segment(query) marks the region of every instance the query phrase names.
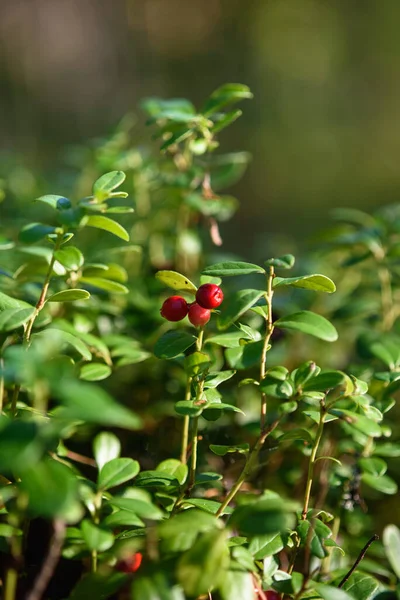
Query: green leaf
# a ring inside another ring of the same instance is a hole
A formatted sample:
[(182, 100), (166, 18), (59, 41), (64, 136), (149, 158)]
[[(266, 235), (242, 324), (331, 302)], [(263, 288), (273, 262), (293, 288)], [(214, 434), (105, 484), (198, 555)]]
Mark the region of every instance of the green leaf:
[(271, 534), (255, 536), (250, 540), (249, 549), (253, 555), (255, 560), (261, 560), (268, 556), (271, 556), (281, 551), (287, 543), (288, 535), (284, 534), (282, 535), (273, 533)]
[(241, 330), (232, 331), (215, 335), (208, 338), (205, 343), (213, 343), (221, 346), (227, 348), (237, 348), (240, 344), (240, 340), (245, 340), (249, 339), (249, 336)]
[(266, 499), (262, 499), (239, 507), (235, 509), (230, 519), (230, 524), (242, 534), (251, 536), (255, 535), (272, 534), (277, 534), (282, 532), (286, 526), (286, 520), (283, 508), (283, 504), (280, 499), (274, 500)]
[(31, 244), (36, 242), (42, 239), (48, 235), (56, 231), (55, 227), (39, 223), (30, 223), (22, 228), (19, 234), (19, 240), (23, 243)]
[(0, 331), (11, 331), (20, 327), (26, 323), (33, 315), (35, 312), (35, 307), (29, 308), (12, 308), (3, 310), (0, 314)]
[[(217, 501), (201, 498), (192, 498), (184, 500), (183, 505), (188, 506), (186, 505), (193, 506), (207, 513), (214, 515), (217, 513), (221, 506), (221, 503)], [(232, 508), (227, 507), (223, 510), (222, 515), (233, 513), (232, 512)]]
[(334, 326), (325, 318), (311, 311), (301, 311), (281, 318), (274, 323), (277, 328), (290, 329), (311, 335), (320, 339), (331, 342), (338, 340), (338, 334)]
[(118, 510), (106, 516), (102, 521), (102, 525), (109, 528), (113, 529), (127, 526), (130, 527), (140, 528), (145, 527), (145, 523), (133, 512), (125, 510)]
[(22, 300), (17, 299), (7, 295), (0, 291), (0, 312), (10, 309), (34, 308), (29, 304)]
[(382, 431), (380, 427), (376, 422), (365, 416), (355, 412), (343, 409), (332, 408), (328, 412), (333, 415), (340, 418), (344, 419), (344, 421), (359, 431), (363, 433), (372, 437), (379, 437), (382, 435)]
[(172, 289), (183, 292), (185, 291), (191, 294), (196, 295), (197, 287), (186, 277), (178, 272), (166, 270), (161, 270), (156, 273), (155, 277), (164, 284)]
[(116, 236), (125, 241), (129, 241), (129, 234), (124, 227), (123, 227), (117, 222), (107, 217), (100, 215), (92, 215), (87, 217), (83, 224), (86, 226), (93, 227), (99, 229), (104, 230)]
[(140, 429), (142, 423), (139, 417), (134, 413), (123, 406), (117, 403), (108, 395), (106, 391), (92, 384), (71, 381), (58, 390), (57, 396), (65, 405), (59, 413), (62, 416), (69, 419), (74, 419), (81, 420), (85, 422), (94, 423), (111, 427), (120, 427), (133, 430)]
[(191, 548), (182, 555), (178, 562), (176, 573), (178, 581), (188, 596), (192, 597), (196, 597), (203, 594), (207, 594), (208, 590), (217, 586), (223, 579), (227, 568), (229, 564), (229, 554), (226, 542), (227, 531), (223, 530), (219, 531), (207, 532), (200, 535)]
[(82, 300), (86, 300), (90, 298), (90, 294), (86, 290), (74, 288), (75, 289), (69, 289), (58, 292), (52, 295), (47, 298), (47, 302), (70, 302)]
[(316, 590), (323, 600), (354, 600), (354, 597), (349, 594), (342, 589), (338, 589), (337, 587), (330, 586), (323, 584), (313, 584), (313, 586)]
[(185, 203), (193, 209), (203, 215), (216, 217), (218, 220), (223, 221), (229, 220), (238, 208), (239, 204), (236, 198), (229, 196), (223, 196), (209, 199), (205, 199), (200, 193), (191, 193), (184, 197)]
[(359, 459), (359, 465), (363, 471), (372, 475), (379, 477), (385, 474), (387, 469), (387, 463), (383, 460), (379, 458), (373, 457), (366, 457)]
[(370, 487), (385, 494), (392, 495), (397, 493), (398, 487), (396, 482), (387, 475), (378, 476), (367, 473), (362, 473), (362, 481)]
[(93, 287), (101, 289), (107, 291), (111, 293), (123, 294), (127, 294), (129, 291), (127, 287), (118, 282), (110, 280), (106, 278), (98, 277), (87, 277), (85, 276), (80, 278), (80, 282)]
[(153, 503), (135, 498), (125, 497), (113, 497), (108, 501), (111, 505), (125, 511), (129, 511), (141, 518), (153, 520), (160, 520), (164, 518), (163, 512), (155, 505)]
[(119, 439), (115, 434), (108, 432), (100, 432), (95, 438), (93, 444), (93, 449), (96, 462), (99, 469), (101, 469), (108, 462), (120, 456), (121, 446)]
[(399, 528), (395, 525), (392, 524), (385, 527), (383, 531), (383, 543), (388, 560), (393, 570), (400, 580), (400, 565), (399, 561), (400, 551), (400, 532)]
[(57, 195), (46, 195), (36, 198), (35, 202), (41, 202), (51, 207), (51, 208), (60, 210), (67, 209), (71, 207), (71, 201), (67, 198)]
[(92, 355), (87, 346), (83, 341), (74, 335), (63, 330), (50, 327), (42, 331), (32, 335), (32, 339), (37, 343), (47, 343), (56, 342), (62, 347), (65, 345), (71, 346), (75, 350), (86, 360), (91, 361)]
[(196, 376), (207, 371), (211, 363), (210, 357), (206, 353), (197, 351), (184, 358), (184, 364), (185, 370), (188, 376)]
[(140, 467), (138, 461), (128, 458), (114, 458), (106, 463), (100, 470), (98, 478), (98, 487), (103, 490), (107, 490), (127, 482), (134, 478), (139, 473)]
[(229, 295), (225, 300), (221, 307), (221, 313), (218, 318), (218, 327), (221, 329), (226, 329), (255, 304), (261, 297), (265, 296), (265, 291), (261, 290), (247, 289), (243, 289)]
[(272, 258), (267, 260), (264, 264), (267, 266), (274, 266), (275, 268), (290, 269), (294, 266), (295, 261), (295, 257), (291, 254), (287, 254), (276, 258)]
[(340, 371), (328, 370), (321, 372), (317, 375), (308, 380), (302, 387), (303, 392), (312, 391), (318, 391), (325, 392), (338, 386), (343, 385), (346, 381), (346, 375)]
[(20, 473), (21, 481), (20, 486), (21, 490), (27, 495), (28, 501), (28, 510), (36, 516), (51, 518), (64, 515), (77, 501), (77, 480), (71, 469), (57, 461), (51, 459), (47, 459), (27, 469), (23, 469)]
[(174, 406), (175, 412), (181, 416), (186, 416), (193, 417), (200, 416), (203, 410), (207, 405), (206, 403), (202, 404), (198, 403), (194, 400), (184, 400), (176, 402)]
[(243, 84), (229, 83), (230, 84), (225, 84), (219, 87), (210, 95), (201, 112), (206, 116), (219, 111), (227, 106), (238, 102), (245, 99), (250, 99), (254, 97), (249, 88), (249, 87)]
[(227, 127), (232, 123), (238, 119), (243, 113), (240, 109), (232, 111), (225, 114), (216, 116), (214, 119), (215, 123), (211, 130), (213, 134), (217, 133)]
[(372, 600), (380, 587), (379, 581), (370, 575), (357, 571), (355, 571), (346, 582), (343, 587), (344, 590), (349, 593), (358, 600)]
[(203, 270), (203, 275), (214, 276), (235, 276), (244, 275), (248, 274), (255, 273), (265, 274), (265, 270), (261, 267), (257, 265), (249, 263), (238, 261), (227, 261), (225, 262), (217, 263), (208, 267)]
[(79, 249), (74, 246), (68, 246), (56, 251), (54, 254), (55, 258), (68, 270), (76, 271), (81, 268), (84, 262), (84, 257), (82, 253)]
[(159, 572), (152, 572), (148, 575), (140, 575), (134, 578), (132, 586), (132, 598), (140, 600), (185, 600), (185, 598), (181, 588), (173, 584), (170, 580), (166, 572), (157, 571)]
[(188, 468), (186, 464), (182, 464), (179, 460), (173, 459), (167, 459), (158, 464), (156, 470), (169, 475), (177, 479), (181, 486), (186, 480), (188, 472)]
[(196, 342), (197, 338), (193, 335), (181, 330), (171, 330), (162, 335), (155, 344), (154, 351), (155, 356), (160, 359), (170, 359), (175, 358), (184, 352)]
[(332, 293), (336, 291), (336, 287), (333, 281), (329, 278), (320, 274), (313, 274), (304, 276), (287, 278), (275, 277), (273, 283), (274, 288), (285, 286), (295, 287), (320, 292)]
[(83, 365), (80, 370), (80, 378), (87, 381), (99, 381), (108, 378), (112, 371), (111, 367), (103, 363), (96, 363), (94, 362), (89, 364)]
[(121, 171), (113, 171), (103, 175), (94, 183), (93, 188), (93, 193), (97, 200), (101, 201), (105, 200), (110, 197), (112, 191), (121, 185), (125, 181), (126, 177), (125, 173)]
[(211, 451), (215, 454), (219, 456), (224, 456), (229, 453), (240, 453), (245, 454), (249, 452), (249, 446), (248, 442), (243, 444), (231, 445), (220, 445), (210, 444), (209, 447)]
[(222, 383), (232, 378), (236, 374), (236, 370), (223, 370), (225, 371), (220, 371), (216, 373), (209, 373), (206, 377), (204, 383), (204, 389), (216, 388)]
[(314, 440), (308, 430), (299, 428), (294, 429), (290, 430), (283, 434), (278, 438), (278, 442), (297, 440), (302, 440), (312, 444)]
[(112, 533), (107, 530), (100, 527), (88, 520), (84, 520), (81, 524), (81, 528), (82, 536), (88, 548), (96, 551), (103, 552), (111, 548), (114, 542), (114, 537)]
[(98, 600), (105, 600), (113, 595), (121, 589), (125, 585), (129, 578), (126, 574), (114, 572), (115, 573), (108, 573), (105, 575), (98, 573), (87, 573), (82, 577), (74, 588), (69, 598), (71, 600), (87, 600), (91, 598)]
[(153, 470), (147, 470), (140, 473), (136, 479), (135, 484), (136, 487), (147, 487), (151, 489), (164, 489), (171, 486), (174, 487), (179, 487), (179, 483), (177, 479), (173, 476), (165, 472)]

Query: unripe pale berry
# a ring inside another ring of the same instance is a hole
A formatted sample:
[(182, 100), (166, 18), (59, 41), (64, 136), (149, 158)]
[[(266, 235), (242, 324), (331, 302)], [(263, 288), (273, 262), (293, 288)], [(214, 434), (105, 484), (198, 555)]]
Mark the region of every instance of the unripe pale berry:
[(116, 565), (116, 570), (127, 574), (136, 572), (139, 568), (141, 564), (142, 560), (142, 554), (138, 552), (128, 557), (121, 559)]
[(171, 296), (165, 300), (160, 311), (162, 317), (170, 321), (174, 322), (182, 320), (188, 313), (188, 305), (185, 299), (179, 296)]
[(209, 310), (204, 308), (196, 303), (190, 305), (188, 314), (189, 320), (195, 327), (203, 327), (210, 319), (211, 314)]
[(222, 302), (224, 297), (223, 293), (221, 289), (217, 284), (208, 283), (200, 286), (196, 294), (196, 300), (199, 305), (204, 308), (211, 309), (217, 308)]

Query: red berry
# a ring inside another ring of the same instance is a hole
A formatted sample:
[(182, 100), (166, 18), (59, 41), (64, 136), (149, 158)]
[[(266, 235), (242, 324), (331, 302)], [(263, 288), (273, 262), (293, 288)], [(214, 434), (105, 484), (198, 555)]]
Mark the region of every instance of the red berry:
[(211, 314), (209, 310), (204, 308), (196, 303), (190, 305), (188, 314), (189, 320), (195, 327), (201, 327), (205, 325), (210, 319)]
[(280, 600), (281, 596), (281, 594), (275, 591), (271, 590), (265, 593), (267, 600)]
[(162, 317), (163, 317), (169, 321), (173, 321), (174, 322), (182, 320), (188, 313), (188, 307), (187, 303), (185, 299), (179, 296), (171, 296), (165, 300), (160, 311)]
[(222, 303), (224, 296), (222, 291), (220, 287), (216, 284), (206, 283), (208, 284), (201, 285), (197, 291), (196, 296), (196, 300), (198, 304), (204, 308), (211, 309), (217, 308)]
[(141, 564), (142, 560), (142, 554), (138, 552), (117, 562), (116, 568), (117, 570), (127, 574), (136, 572), (139, 568)]

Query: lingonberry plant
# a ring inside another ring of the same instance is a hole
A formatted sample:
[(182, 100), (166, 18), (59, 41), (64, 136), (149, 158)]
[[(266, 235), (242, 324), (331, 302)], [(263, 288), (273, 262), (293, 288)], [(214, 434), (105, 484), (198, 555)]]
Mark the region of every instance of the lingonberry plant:
[[(234, 214), (236, 199), (218, 193), (241, 175), (248, 158), (242, 153), (217, 155), (219, 132), (242, 114), (231, 106), (252, 96), (246, 85), (228, 84), (214, 91), (199, 112), (189, 101), (149, 99), (142, 103), (162, 151), (161, 159), (131, 146), (127, 120), (110, 139), (68, 154), (83, 161), (70, 198), (41, 194), (34, 206), (35, 220), (14, 233), (13, 223), (6, 223), (1, 245), (0, 338), (0, 540), (2, 593), (5, 600), (120, 598), (139, 600), (301, 600), (381, 600), (400, 597), (400, 531), (394, 524), (396, 504), (384, 504), (381, 495), (396, 495), (400, 449), (395, 423), (395, 397), (400, 385), (400, 339), (397, 331), (398, 301), (399, 207), (390, 207), (371, 215), (356, 211), (338, 211), (344, 228), (326, 234), (318, 258), (296, 261), (291, 254), (265, 259), (262, 265), (245, 262), (238, 258), (212, 263), (208, 244), (221, 245), (219, 223)], [(136, 214), (123, 227), (115, 217), (134, 212), (121, 184), (133, 197)], [(93, 172), (97, 177), (90, 196), (86, 196)]]

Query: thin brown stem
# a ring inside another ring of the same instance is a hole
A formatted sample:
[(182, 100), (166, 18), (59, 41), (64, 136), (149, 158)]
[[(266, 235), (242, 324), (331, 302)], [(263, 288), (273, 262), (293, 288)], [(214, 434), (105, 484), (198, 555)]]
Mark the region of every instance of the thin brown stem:
[(66, 528), (64, 520), (59, 519), (54, 520), (54, 533), (49, 548), (48, 553), (43, 564), (40, 572), (35, 581), (33, 589), (27, 596), (27, 600), (40, 600), (42, 597), (53, 575), (60, 557), (65, 537), (65, 530)]
[(356, 569), (365, 556), (367, 551), (374, 541), (378, 540), (379, 536), (375, 533), (368, 541), (363, 548), (360, 553), (353, 566), (341, 581), (338, 586), (338, 588), (342, 588)]
[(273, 430), (277, 427), (279, 420), (277, 420), (266, 428), (257, 441), (255, 445), (249, 454), (241, 474), (221, 505), (216, 514), (217, 517), (221, 516), (225, 509), (240, 490), (243, 484), (247, 479), (253, 470), (258, 456), (267, 438)]

